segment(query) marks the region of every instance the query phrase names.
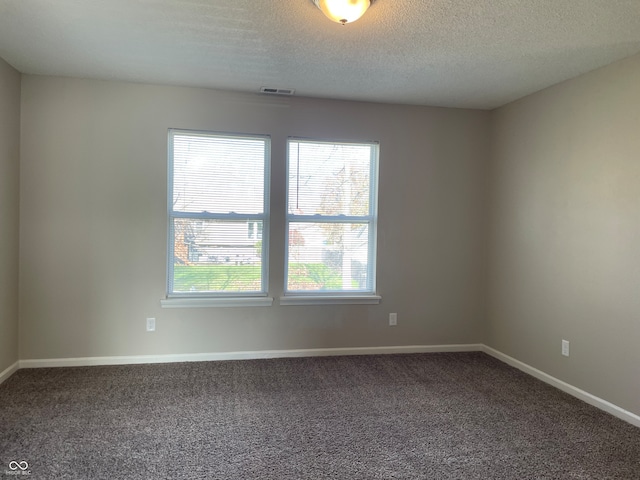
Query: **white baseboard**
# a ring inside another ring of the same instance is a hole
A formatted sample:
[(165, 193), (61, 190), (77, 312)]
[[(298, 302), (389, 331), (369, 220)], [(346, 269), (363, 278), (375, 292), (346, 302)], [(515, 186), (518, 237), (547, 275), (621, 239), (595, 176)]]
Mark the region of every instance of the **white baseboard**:
[(165, 363), (257, 359), (299, 357), (311, 357), (334, 356), (386, 354), (449, 352), (462, 352), (483, 351), (483, 344), (460, 344), (458, 345), (445, 345), (425, 346), (421, 345), (407, 346), (363, 347), (283, 350), (249, 351), (209, 353), (155, 355), (62, 358), (56, 359), (34, 359), (20, 360), (18, 368), (37, 368), (83, 366)]
[(640, 416), (635, 414), (607, 401), (569, 384), (533, 367), (505, 354), (483, 344), (482, 351), (495, 358), (524, 372), (579, 399), (635, 426), (640, 427)]
[(0, 384), (1, 384), (17, 371), (19, 368), (19, 362), (16, 362), (10, 366), (0, 373)]

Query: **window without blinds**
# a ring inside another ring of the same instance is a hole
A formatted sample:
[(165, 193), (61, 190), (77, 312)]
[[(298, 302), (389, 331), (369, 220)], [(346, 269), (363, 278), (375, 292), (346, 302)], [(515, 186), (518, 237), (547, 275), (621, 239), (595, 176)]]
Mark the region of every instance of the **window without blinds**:
[(169, 130), (169, 229), (168, 296), (234, 296), (266, 294), (267, 287), (268, 191), (269, 138), (260, 136), (237, 136), (211, 133)]
[(378, 151), (378, 145), (373, 143), (335, 143), (290, 139), (288, 143), (287, 224), (286, 293), (375, 293), (375, 264)]

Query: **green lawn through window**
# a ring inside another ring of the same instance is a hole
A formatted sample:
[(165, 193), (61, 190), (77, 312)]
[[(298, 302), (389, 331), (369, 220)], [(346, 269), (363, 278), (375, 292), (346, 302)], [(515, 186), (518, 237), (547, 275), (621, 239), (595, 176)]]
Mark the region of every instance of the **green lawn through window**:
[[(225, 264), (205, 265), (186, 265), (176, 264), (174, 268), (174, 280), (173, 291), (178, 292), (233, 292), (260, 291), (261, 265), (229, 265)], [(342, 286), (341, 274), (321, 263), (307, 264), (299, 263), (290, 265), (290, 270), (288, 282), (288, 290), (296, 291), (331, 290), (339, 290)]]

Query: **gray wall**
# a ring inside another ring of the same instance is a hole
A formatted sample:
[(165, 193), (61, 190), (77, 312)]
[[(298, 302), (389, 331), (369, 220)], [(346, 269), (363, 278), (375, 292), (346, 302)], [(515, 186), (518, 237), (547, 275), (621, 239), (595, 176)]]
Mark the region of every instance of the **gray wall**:
[[(494, 112), (491, 173), (489, 282), (487, 340), (489, 345), (528, 364), (630, 411), (640, 413), (640, 54), (513, 103)], [(561, 356), (562, 338), (570, 341), (570, 358)]]
[[(262, 96), (188, 88), (177, 88), (24, 75), (22, 88), (20, 304), (21, 312), (21, 359), (211, 352), (276, 349), (470, 343), (482, 341), (485, 169), (489, 142), (488, 112)], [(277, 298), (283, 291), (285, 142), (287, 135), (325, 139), (379, 140), (381, 146), (379, 202), (378, 289), (383, 302), (376, 306), (296, 306), (256, 308), (160, 309), (159, 302), (165, 293), (166, 235), (167, 129), (171, 127), (272, 135), (272, 218), (270, 294)], [(157, 317), (157, 333), (145, 333), (145, 317)], [(399, 312), (399, 326), (387, 327), (388, 312)]]
[(20, 74), (0, 58), (0, 372), (17, 362), (19, 357), (18, 352), (18, 263), (19, 241), (19, 161), (20, 127)]

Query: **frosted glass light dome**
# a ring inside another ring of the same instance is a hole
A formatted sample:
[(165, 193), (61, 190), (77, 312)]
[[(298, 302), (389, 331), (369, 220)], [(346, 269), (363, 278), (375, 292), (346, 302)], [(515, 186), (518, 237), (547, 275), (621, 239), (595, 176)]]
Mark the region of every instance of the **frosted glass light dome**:
[(359, 19), (364, 14), (371, 4), (373, 0), (312, 0), (317, 7), (330, 19), (335, 22), (344, 25), (347, 23), (351, 23)]

